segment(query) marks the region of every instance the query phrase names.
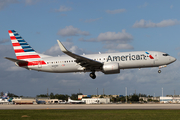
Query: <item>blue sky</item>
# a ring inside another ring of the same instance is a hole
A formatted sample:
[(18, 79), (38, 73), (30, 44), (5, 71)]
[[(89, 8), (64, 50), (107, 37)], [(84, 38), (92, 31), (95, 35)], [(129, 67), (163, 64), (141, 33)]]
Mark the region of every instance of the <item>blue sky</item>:
[(180, 64), (179, 60), (163, 69), (161, 74), (157, 73), (158, 68), (126, 70), (121, 70), (121, 73), (117, 75), (103, 75), (103, 73), (97, 73), (97, 79), (92, 81), (87, 72), (82, 74), (76, 73), (58, 74), (35, 72), (37, 71), (28, 71), (24, 69), (16, 67), (13, 63), (4, 59), (4, 57), (15, 57), (9, 37), (8, 30), (14, 29), (38, 52), (54, 56), (63, 55), (58, 46), (56, 40), (58, 39), (63, 42), (66, 47), (71, 51), (78, 54), (88, 53), (109, 52), (138, 51), (144, 51), (148, 50), (165, 52), (178, 59), (180, 54), (180, 36), (179, 31), (180, 27), (179, 6), (180, 1), (175, 0), (171, 1), (160, 0), (158, 1), (153, 0), (149, 1), (142, 0), (134, 1), (132, 0), (122, 1), (110, 0), (112, 1), (102, 0), (97, 1), (71, 0), (66, 1), (56, 0), (0, 0), (0, 30), (1, 34), (0, 41), (0, 82), (1, 80), (0, 91), (9, 91), (19, 95), (23, 95), (34, 96), (38, 94), (45, 94), (48, 88), (50, 92), (61, 94), (65, 94), (78, 93), (80, 88), (83, 94), (96, 94), (96, 88), (98, 88), (101, 95), (102, 93), (102, 89), (105, 88), (105, 94), (125, 94), (125, 87), (128, 87), (128, 94), (134, 93), (135, 89), (137, 93), (141, 93), (153, 95), (161, 95), (161, 88), (164, 87), (164, 94), (174, 94), (174, 90), (176, 90), (176, 94), (180, 94), (179, 82), (178, 80), (180, 76), (178, 73)]

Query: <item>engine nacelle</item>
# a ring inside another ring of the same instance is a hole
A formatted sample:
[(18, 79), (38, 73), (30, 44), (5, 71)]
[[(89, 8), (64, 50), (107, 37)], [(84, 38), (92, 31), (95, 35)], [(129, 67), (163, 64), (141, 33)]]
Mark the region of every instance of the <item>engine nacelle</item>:
[(106, 74), (115, 74), (120, 73), (120, 70), (119, 63), (113, 62), (105, 64), (104, 63), (102, 70), (103, 73)]

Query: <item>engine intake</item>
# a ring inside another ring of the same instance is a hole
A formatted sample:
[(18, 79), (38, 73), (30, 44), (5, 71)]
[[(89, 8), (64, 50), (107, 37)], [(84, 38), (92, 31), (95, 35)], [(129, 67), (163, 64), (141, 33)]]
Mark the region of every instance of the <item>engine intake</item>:
[(103, 70), (101, 71), (105, 74), (115, 74), (120, 73), (120, 70), (119, 63), (113, 62), (115, 63), (110, 62), (112, 63), (108, 63), (103, 65)]

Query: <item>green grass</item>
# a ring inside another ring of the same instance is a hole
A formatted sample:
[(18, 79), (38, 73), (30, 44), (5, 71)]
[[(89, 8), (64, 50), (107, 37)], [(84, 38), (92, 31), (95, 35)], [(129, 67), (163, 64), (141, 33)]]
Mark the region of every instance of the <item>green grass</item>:
[(22, 120), (20, 119), (27, 120), (31, 119), (36, 120), (48, 120), (46, 119), (54, 120), (85, 120), (180, 120), (180, 110), (0, 110), (0, 120)]

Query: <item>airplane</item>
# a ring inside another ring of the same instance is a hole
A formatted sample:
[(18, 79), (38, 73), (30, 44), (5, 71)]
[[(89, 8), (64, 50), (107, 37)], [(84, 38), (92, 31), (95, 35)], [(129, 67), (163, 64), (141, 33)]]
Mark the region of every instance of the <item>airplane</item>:
[(11, 98), (7, 99), (9, 98), (5, 99), (0, 99), (0, 104), (7, 103), (14, 103), (12, 102), (13, 98)]
[(36, 103), (39, 104), (46, 104), (46, 101), (38, 100), (36, 98)]
[(8, 96), (8, 92), (4, 93), (4, 95), (0, 98), (4, 99), (6, 99), (10, 96)]
[(59, 102), (57, 103), (61, 104), (65, 104), (69, 103), (65, 100), (59, 100)]
[(157, 51), (138, 51), (128, 52), (110, 53), (98, 54), (78, 55), (67, 50), (62, 43), (58, 40), (57, 41), (61, 51), (68, 55), (69, 56), (62, 56), (54, 57), (41, 54), (37, 53), (18, 33), (14, 30), (8, 30), (9, 34), (14, 50), (17, 59), (13, 58), (5, 57), (5, 59), (7, 59), (15, 63), (16, 66), (28, 69), (29, 70), (33, 70), (46, 72), (59, 73), (81, 72), (92, 72), (88, 75), (93, 79), (97, 78), (96, 77), (95, 72), (99, 72), (100, 71), (104, 73), (105, 74), (116, 74), (120, 73), (120, 69), (129, 69), (140, 68), (159, 67), (158, 73), (162, 73), (160, 69), (165, 67), (170, 64), (176, 61), (176, 58), (173, 57), (166, 53)]
[(69, 96), (68, 98), (68, 102), (67, 103), (77, 104), (81, 104), (86, 102), (79, 100), (71, 100)]
[(8, 93), (7, 91), (6, 93), (3, 93), (5, 94), (1, 97), (0, 102), (0, 104), (7, 103), (12, 103), (13, 98), (9, 98)]

